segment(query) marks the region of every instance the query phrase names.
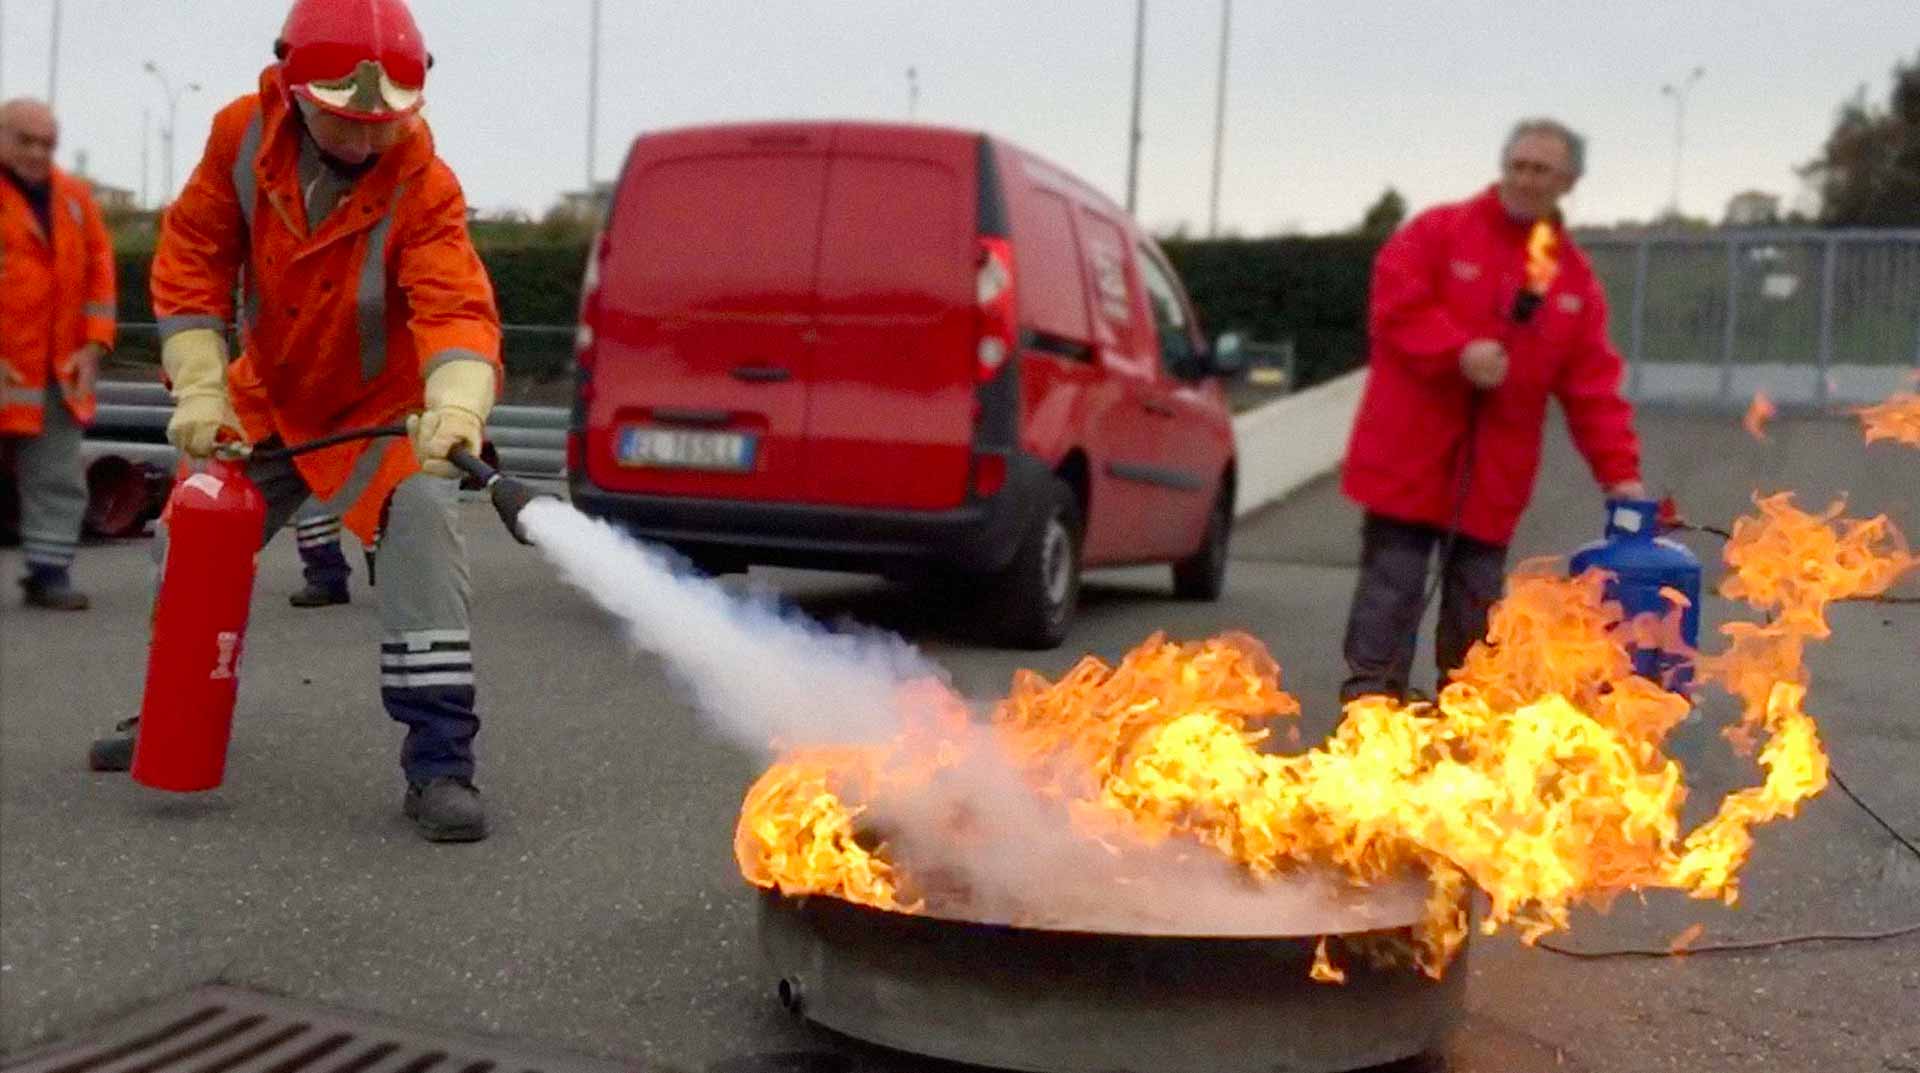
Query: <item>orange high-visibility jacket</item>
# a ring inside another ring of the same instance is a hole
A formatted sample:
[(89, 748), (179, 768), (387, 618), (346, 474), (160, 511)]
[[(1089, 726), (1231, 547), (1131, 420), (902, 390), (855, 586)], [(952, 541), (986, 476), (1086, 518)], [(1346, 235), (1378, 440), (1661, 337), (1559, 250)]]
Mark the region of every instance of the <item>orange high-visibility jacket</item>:
[(61, 384), (68, 411), (84, 426), (93, 420), (96, 406), (94, 394), (78, 395), (70, 389), (72, 355), (89, 341), (110, 349), (115, 342), (115, 266), (110, 238), (87, 184), (56, 169), (51, 178), (51, 237), (44, 233), (28, 201), (11, 183), (0, 178), (0, 436), (35, 436), (43, 430), (45, 392), (50, 377)]
[[(162, 340), (192, 328), (226, 329), (240, 294), (242, 354), (229, 368), (229, 394), (250, 440), (297, 443), (348, 429), (392, 423), (422, 409), (424, 377), (446, 361), (477, 360), (501, 369), (499, 321), (491, 285), (467, 233), (465, 199), (451, 170), (439, 160), (424, 121), (416, 135), (381, 157), (315, 230), (308, 225), (297, 172), (301, 132), (276, 64), (263, 72), (258, 93), (229, 104), (216, 116), (205, 155), (165, 221), (151, 274), (152, 295)], [(340, 506), (344, 521), (362, 540), (372, 540), (391, 489), (419, 469), (410, 445), (400, 439), (342, 445), (296, 458), (297, 467), (317, 497)]]

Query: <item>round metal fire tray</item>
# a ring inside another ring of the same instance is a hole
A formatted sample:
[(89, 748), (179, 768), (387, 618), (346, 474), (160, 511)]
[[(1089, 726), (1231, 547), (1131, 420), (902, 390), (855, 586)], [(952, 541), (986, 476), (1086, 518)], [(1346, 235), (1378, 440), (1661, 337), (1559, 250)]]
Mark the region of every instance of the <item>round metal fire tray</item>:
[[(1464, 948), (1438, 982), (1411, 966), (1377, 967), (1355, 951), (1358, 943), (1408, 937), (1420, 914), (1419, 900), (1386, 893), (1364, 912), (1338, 909), (1284, 922), (1292, 934), (1146, 934), (1038, 928), (886, 912), (831, 897), (792, 898), (766, 891), (758, 914), (761, 939), (783, 1006), (823, 1028), (885, 1048), (974, 1065), (1042, 1073), (1333, 1073), (1386, 1064), (1436, 1050), (1462, 1013), (1466, 974)], [(1344, 984), (1318, 983), (1309, 975), (1321, 937), (1330, 935), (1333, 962), (1347, 973)]]

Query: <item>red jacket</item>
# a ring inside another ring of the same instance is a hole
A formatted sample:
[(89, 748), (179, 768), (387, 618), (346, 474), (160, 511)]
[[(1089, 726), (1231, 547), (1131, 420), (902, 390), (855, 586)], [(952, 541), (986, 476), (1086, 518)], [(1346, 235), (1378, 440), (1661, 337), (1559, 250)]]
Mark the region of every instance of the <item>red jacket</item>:
[(51, 236), (45, 234), (27, 201), (6, 178), (0, 177), (0, 436), (37, 436), (43, 431), (45, 391), (50, 379), (62, 385), (65, 404), (77, 422), (90, 425), (95, 413), (95, 396), (72, 391), (72, 355), (90, 341), (110, 350), (115, 342), (115, 265), (109, 236), (93, 197), (84, 182), (55, 168), (52, 175)]
[[(423, 408), (423, 377), (446, 360), (480, 360), (500, 369), (500, 328), (491, 285), (469, 239), (463, 193), (425, 128), (382, 156), (317, 228), (308, 224), (298, 174), (301, 132), (277, 66), (264, 71), (257, 91), (218, 112), (203, 161), (166, 217), (150, 278), (162, 338), (197, 327), (223, 330), (236, 313), (236, 291), (242, 295), (243, 352), (228, 370), (229, 395), (250, 439), (301, 442), (346, 429), (395, 422)], [(389, 491), (419, 468), (408, 440), (396, 438), (372, 445), (353, 443), (301, 456), (294, 461), (314, 494), (324, 500), (347, 494), (342, 520), (364, 540), (371, 540)]]
[[(1562, 230), (1558, 238), (1559, 272), (1539, 309), (1524, 326), (1511, 321), (1510, 311), (1525, 282), (1526, 243), (1531, 225), (1510, 218), (1491, 187), (1475, 199), (1424, 211), (1391, 238), (1377, 258), (1371, 287), (1369, 373), (1343, 470), (1342, 491), (1369, 511), (1398, 520), (1446, 528), (1454, 518), (1471, 414), (1477, 409), (1470, 481), (1460, 516), (1461, 531), (1472, 539), (1507, 545), (1535, 487), (1549, 396), (1559, 398), (1575, 442), (1603, 487), (1639, 478), (1639, 448), (1630, 405), (1619, 392), (1624, 363), (1608, 342), (1605, 294), (1586, 257)], [(1477, 394), (1457, 366), (1465, 345), (1483, 337), (1503, 341), (1511, 360), (1507, 380), (1493, 391)]]

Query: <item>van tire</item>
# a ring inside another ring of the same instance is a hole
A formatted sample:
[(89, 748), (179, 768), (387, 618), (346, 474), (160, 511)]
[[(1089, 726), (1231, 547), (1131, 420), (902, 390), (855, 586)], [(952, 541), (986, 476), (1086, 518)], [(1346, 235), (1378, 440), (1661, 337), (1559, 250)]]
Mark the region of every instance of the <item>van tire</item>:
[(1218, 600), (1224, 591), (1233, 521), (1230, 493), (1224, 487), (1209, 514), (1205, 535), (1199, 549), (1193, 555), (1172, 564), (1173, 588), (1176, 597), (1183, 600), (1212, 602)]
[(1065, 641), (1073, 619), (1080, 591), (1081, 556), (1084, 524), (1077, 496), (1070, 484), (1052, 477), (1034, 521), (1007, 567), (991, 577), (987, 596), (980, 606), (983, 630), (992, 642), (1033, 651), (1057, 648)]

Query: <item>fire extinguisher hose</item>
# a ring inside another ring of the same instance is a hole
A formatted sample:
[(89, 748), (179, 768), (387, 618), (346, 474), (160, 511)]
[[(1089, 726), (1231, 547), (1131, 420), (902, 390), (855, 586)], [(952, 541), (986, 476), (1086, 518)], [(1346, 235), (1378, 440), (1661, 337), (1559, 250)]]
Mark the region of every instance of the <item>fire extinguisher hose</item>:
[[(522, 544), (532, 545), (520, 523), (520, 515), (527, 505), (540, 496), (519, 481), (506, 476), (463, 448), (456, 447), (448, 456), (448, 461), (488, 492), (491, 501), (508, 531)], [(216, 449), (216, 453), (231, 460), (278, 461), (351, 442), (408, 435), (408, 427), (403, 422), (348, 430), (296, 444), (258, 449), (240, 443), (226, 444)]]

